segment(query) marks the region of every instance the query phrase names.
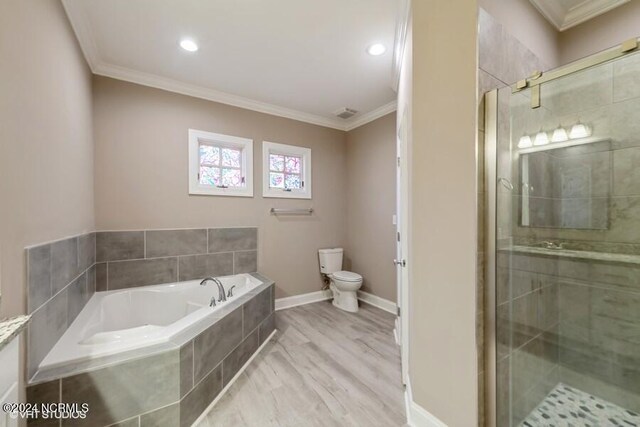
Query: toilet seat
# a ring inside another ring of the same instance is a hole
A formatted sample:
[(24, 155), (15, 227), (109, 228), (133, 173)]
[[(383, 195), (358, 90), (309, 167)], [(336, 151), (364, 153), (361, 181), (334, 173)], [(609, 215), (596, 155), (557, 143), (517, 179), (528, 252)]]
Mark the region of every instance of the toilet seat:
[(332, 274), (333, 278), (334, 278), (341, 281), (348, 282), (357, 282), (362, 281), (362, 276), (356, 273), (351, 272), (347, 271), (339, 271)]

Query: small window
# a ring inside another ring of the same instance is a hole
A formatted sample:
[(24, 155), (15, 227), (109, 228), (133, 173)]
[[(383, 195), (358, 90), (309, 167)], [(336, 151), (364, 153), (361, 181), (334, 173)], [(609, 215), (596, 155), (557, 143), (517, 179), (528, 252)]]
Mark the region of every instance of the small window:
[(307, 148), (295, 146), (273, 143), (264, 141), (263, 146), (263, 197), (286, 198), (294, 198), (311, 199), (311, 150)]
[(249, 139), (189, 129), (189, 194), (236, 196), (247, 197), (253, 197), (253, 176), (252, 172), (253, 158), (253, 141)]

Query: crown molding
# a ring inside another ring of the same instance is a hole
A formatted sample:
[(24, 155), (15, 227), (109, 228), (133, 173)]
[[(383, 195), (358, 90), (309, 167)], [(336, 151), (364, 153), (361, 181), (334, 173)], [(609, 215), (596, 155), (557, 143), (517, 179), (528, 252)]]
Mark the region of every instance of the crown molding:
[(346, 126), (343, 122), (274, 105), (196, 85), (189, 84), (176, 80), (113, 65), (100, 63), (93, 71), (95, 74), (168, 91), (254, 111), (322, 126), (344, 131), (346, 130)]
[(350, 131), (362, 126), (397, 110), (397, 101), (393, 101), (376, 109), (352, 119), (344, 125), (344, 131)]
[(530, 0), (532, 4), (536, 7), (545, 18), (549, 21), (560, 31), (564, 31), (629, 2), (631, 0), (586, 0), (574, 7), (567, 10), (558, 4), (557, 0)]
[(95, 72), (96, 66), (99, 62), (98, 49), (94, 38), (87, 24), (88, 20), (83, 12), (81, 8), (76, 8), (72, 7), (72, 0), (62, 0), (63, 7), (70, 22), (73, 31), (80, 46), (82, 52), (92, 72)]

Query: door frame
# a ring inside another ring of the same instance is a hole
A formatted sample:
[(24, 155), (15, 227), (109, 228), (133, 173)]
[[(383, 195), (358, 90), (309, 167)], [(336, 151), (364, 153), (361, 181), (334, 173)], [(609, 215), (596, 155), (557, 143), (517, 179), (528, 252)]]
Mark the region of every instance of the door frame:
[(397, 126), (396, 143), (396, 256), (396, 261), (398, 319), (397, 328), (401, 350), (401, 369), (402, 383), (407, 386), (409, 379), (409, 312), (410, 308), (409, 301), (409, 270), (406, 264), (409, 251), (409, 193), (408, 148), (409, 137), (408, 130), (409, 126), (407, 108), (403, 108), (401, 117)]

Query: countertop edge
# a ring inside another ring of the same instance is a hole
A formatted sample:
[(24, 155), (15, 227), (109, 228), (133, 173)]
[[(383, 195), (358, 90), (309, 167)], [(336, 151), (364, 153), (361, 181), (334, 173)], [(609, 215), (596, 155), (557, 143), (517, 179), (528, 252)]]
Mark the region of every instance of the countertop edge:
[(0, 351), (24, 330), (29, 321), (31, 317), (30, 315), (20, 315), (0, 321)]

